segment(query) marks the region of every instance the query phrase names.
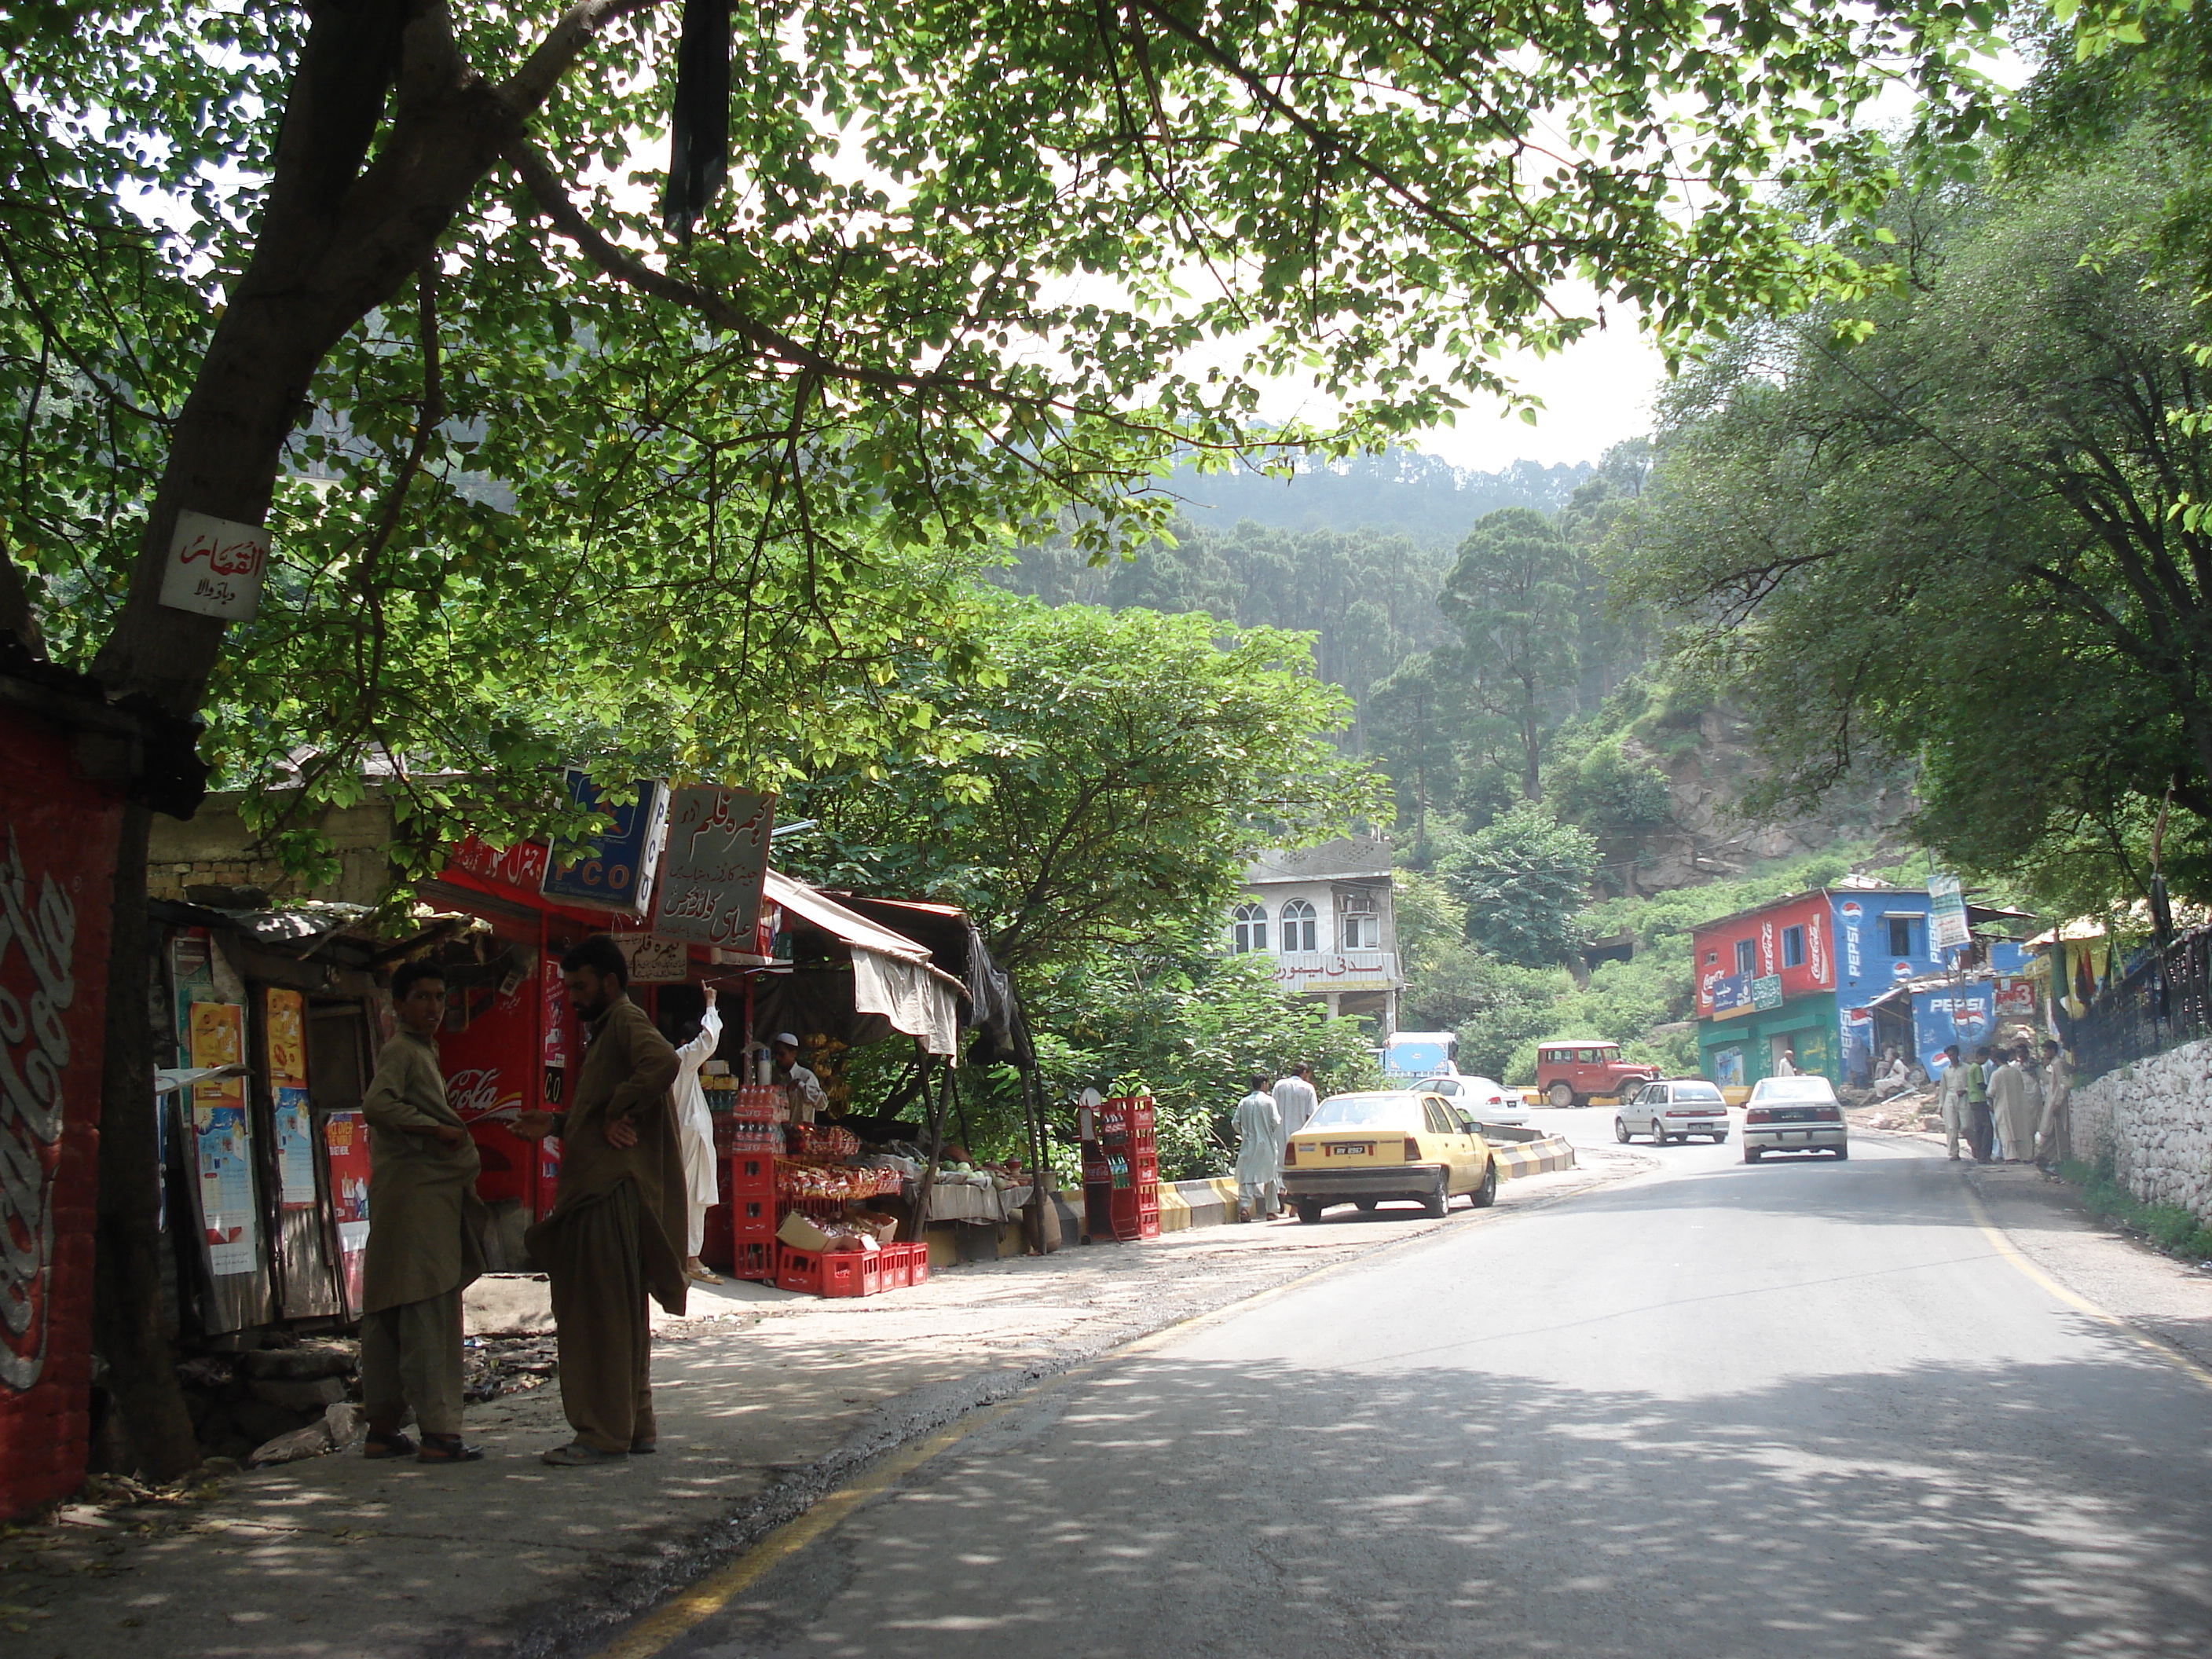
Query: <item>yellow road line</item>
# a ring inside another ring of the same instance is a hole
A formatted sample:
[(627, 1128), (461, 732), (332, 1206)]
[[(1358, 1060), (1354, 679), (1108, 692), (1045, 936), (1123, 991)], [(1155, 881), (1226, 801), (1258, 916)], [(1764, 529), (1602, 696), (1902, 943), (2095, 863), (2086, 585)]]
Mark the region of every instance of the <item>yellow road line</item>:
[(915, 1443), (888, 1455), (853, 1483), (814, 1502), (804, 1513), (772, 1530), (737, 1560), (701, 1578), (640, 1620), (596, 1654), (593, 1659), (647, 1659), (720, 1612), (775, 1567), (837, 1528), (857, 1510), (963, 1439), (1032, 1402), (1066, 1377), (1052, 1379), (988, 1407), (971, 1413)]
[(1962, 1184), (1962, 1190), (1973, 1220), (1997, 1253), (2025, 1276), (2063, 1304), (2108, 1325), (2134, 1342), (2175, 1366), (2208, 1389), (2212, 1389), (2212, 1371), (2186, 1355), (2055, 1279), (2025, 1254), (1995, 1222), (1983, 1200), (1970, 1184)]
[[(775, 1568), (833, 1531), (860, 1509), (927, 1463), (979, 1431), (1115, 1362), (1154, 1351), (1210, 1323), (1224, 1322), (1330, 1275), (1373, 1263), (1377, 1258), (1437, 1238), (1440, 1230), (1431, 1229), (1323, 1267), (1218, 1309), (1189, 1316), (962, 1417), (910, 1445), (887, 1455), (852, 1483), (813, 1502), (802, 1514), (773, 1529), (730, 1564), (695, 1581), (594, 1653), (592, 1659), (653, 1659), (676, 1640), (719, 1613)], [(1502, 1220), (1535, 1211), (1626, 1178), (1620, 1176), (1568, 1192), (1465, 1216), (1462, 1224)]]

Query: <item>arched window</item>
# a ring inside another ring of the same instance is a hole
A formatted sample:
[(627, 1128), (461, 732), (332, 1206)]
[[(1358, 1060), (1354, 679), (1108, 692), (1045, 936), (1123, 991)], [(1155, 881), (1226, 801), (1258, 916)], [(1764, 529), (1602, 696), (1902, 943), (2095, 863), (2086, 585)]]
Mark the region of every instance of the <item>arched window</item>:
[(1285, 952), (1314, 952), (1319, 950), (1316, 912), (1311, 903), (1300, 898), (1285, 902), (1281, 910), (1282, 950)]
[(1244, 903), (1236, 907), (1232, 913), (1232, 951), (1237, 953), (1267, 951), (1267, 947), (1268, 923), (1264, 908), (1255, 903)]

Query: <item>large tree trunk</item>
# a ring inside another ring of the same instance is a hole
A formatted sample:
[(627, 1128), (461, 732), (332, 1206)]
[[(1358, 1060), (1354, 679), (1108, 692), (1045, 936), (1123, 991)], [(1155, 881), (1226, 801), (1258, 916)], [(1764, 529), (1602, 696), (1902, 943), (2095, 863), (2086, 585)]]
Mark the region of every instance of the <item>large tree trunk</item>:
[[(158, 599), (176, 515), (186, 508), (254, 526), (266, 520), (289, 434), (306, 410), (313, 374), (329, 351), (432, 257), (441, 236), (521, 127), (521, 113), (461, 61), (441, 0), (333, 0), (315, 9), (308, 40), (290, 86), (274, 173), (253, 254), (230, 296), (173, 432), (124, 611), (93, 668), (110, 693), (185, 719), (198, 714), (225, 639), (222, 621), (162, 607)], [(146, 996), (147, 813), (133, 807), (118, 856), (103, 1089), (96, 1328), (127, 1452), (146, 1473), (166, 1479), (193, 1466), (198, 1453), (161, 1323), (152, 1072)], [(391, 100), (394, 112), (374, 162), (362, 167)]]
[(177, 1382), (163, 1316), (156, 1209), (160, 1181), (148, 991), (146, 857), (151, 812), (135, 802), (125, 808), (119, 840), (106, 1003), (94, 1312), (94, 1349), (106, 1363), (117, 1435), (128, 1465), (158, 1480), (173, 1480), (199, 1462), (194, 1431)]

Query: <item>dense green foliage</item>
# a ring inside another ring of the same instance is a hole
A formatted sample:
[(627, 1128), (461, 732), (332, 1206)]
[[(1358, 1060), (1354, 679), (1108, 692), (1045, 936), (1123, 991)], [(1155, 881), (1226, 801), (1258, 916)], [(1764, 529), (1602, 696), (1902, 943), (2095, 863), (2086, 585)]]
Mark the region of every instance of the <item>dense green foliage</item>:
[(1743, 329), (1668, 397), (1657, 478), (1623, 546), (1620, 577), (1630, 593), (1676, 609), (1692, 622), (1687, 648), (1749, 716), (1771, 770), (1748, 803), (1753, 811), (1814, 800), (1867, 761), (1915, 763), (1923, 805), (1913, 831), (1966, 870), (2025, 873), (2033, 890), (2085, 908), (2140, 884), (2148, 821), (2170, 787), (2176, 809), (2164, 850), (2169, 877), (2193, 893), (2212, 890), (2212, 660), (2200, 646), (2212, 617), (2212, 531), (2196, 509), (2212, 479), (2198, 318), (2186, 296), (2156, 282), (2146, 240), (2178, 166), (2141, 146), (2081, 172), (1898, 204), (1888, 217), (1908, 285), (1895, 299)]
[[(955, 678), (963, 663), (956, 592), (979, 558), (1063, 523), (1099, 555), (1158, 533), (1166, 498), (1145, 492), (1175, 457), (1237, 452), (1267, 384), (1296, 372), (1346, 411), (1322, 447), (1339, 455), (1427, 425), (1500, 389), (1498, 353), (1571, 341), (1598, 319), (1555, 313), (1547, 291), (1579, 276), (1675, 331), (1859, 279), (1770, 189), (1777, 180), (1846, 212), (1890, 176), (1881, 135), (1841, 118), (1903, 70), (1936, 92), (1971, 83), (1958, 54), (1983, 26), (1948, 6), (1170, 8), (1074, 14), (1018, 0), (976, 8), (808, 0), (735, 12), (731, 185), (687, 240), (648, 207), (673, 82), (675, 8), (647, 0), (543, 0), (413, 13), (386, 3), (222, 10), (162, 1), (39, 12), (9, 25), (0, 174), (10, 235), (0, 288), (0, 400), (12, 438), (0, 463), (0, 617), (21, 626), (16, 586), (57, 653), (181, 712), (213, 706), (212, 755), (232, 779), (288, 787), (297, 806), (347, 797), (379, 753), (491, 777), (506, 830), (545, 817), (544, 762), (589, 754), (614, 778), (645, 769), (773, 783), (926, 730), (930, 711), (878, 693), (918, 653)], [(228, 635), (156, 603), (167, 524), (183, 505), (270, 523), (276, 545), (269, 605)], [(407, 791), (423, 846), (455, 827), (449, 802), (431, 787)]]
[(1326, 837), (1373, 807), (1371, 777), (1325, 740), (1345, 711), (1342, 694), (1315, 678), (1306, 638), (1260, 628), (1223, 640), (1206, 617), (1064, 606), (1000, 594), (983, 601), (977, 637), (988, 665), (957, 680), (918, 659), (902, 693), (939, 711), (920, 743), (813, 773), (790, 793), (783, 811), (822, 825), (782, 854), (797, 872), (833, 886), (944, 900), (969, 910), (1001, 962), (1023, 972), (1084, 961), (1093, 950), (1143, 940), (1221, 906), (1246, 860), (1265, 846)]
[(1293, 531), (1248, 520), (1212, 528), (1178, 520), (1172, 541), (1154, 542), (1126, 560), (1097, 567), (1064, 538), (1028, 549), (1001, 578), (1010, 586), (1054, 603), (1097, 603), (1115, 609), (1139, 606), (1166, 613), (1200, 612), (1236, 628), (1269, 627), (1310, 632), (1319, 674), (1343, 688), (1352, 700), (1346, 747), (1365, 749), (1364, 719), (1369, 690), (1406, 655), (1434, 643), (1445, 632), (1434, 601), (1446, 559), (1437, 548), (1407, 537), (1365, 528)]
[[(1551, 519), (1523, 508), (1486, 514), (1464, 540), (1438, 591), (1437, 604), (1457, 635), (1406, 657), (1369, 692), (1366, 750), (1393, 780), (1401, 821), (1425, 842), (1432, 816), (1482, 823), (1516, 801), (1544, 799), (1563, 737), (1603, 709), (1608, 698), (1648, 665), (1660, 644), (1648, 610), (1617, 603), (1598, 550), (1642, 487), (1649, 468), (1649, 445), (1640, 441), (1616, 447)], [(1648, 798), (1616, 803), (1631, 814), (1650, 808)]]
[(1454, 897), (1464, 907), (1466, 938), (1504, 961), (1523, 968), (1560, 964), (1583, 940), (1577, 916), (1586, 899), (1597, 860), (1595, 842), (1577, 826), (1559, 822), (1545, 807), (1528, 802), (1510, 810), (1470, 836), (1438, 861), (1437, 870)]

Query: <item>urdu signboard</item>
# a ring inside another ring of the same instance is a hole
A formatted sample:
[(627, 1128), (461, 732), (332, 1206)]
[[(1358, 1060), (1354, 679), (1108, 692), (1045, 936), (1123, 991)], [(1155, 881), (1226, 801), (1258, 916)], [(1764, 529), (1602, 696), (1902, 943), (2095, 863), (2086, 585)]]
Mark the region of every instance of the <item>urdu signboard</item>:
[(750, 950), (758, 922), (775, 814), (775, 797), (743, 790), (691, 785), (673, 790), (669, 812), (667, 842), (659, 877), (659, 896), (652, 931), (654, 938), (736, 951)]

